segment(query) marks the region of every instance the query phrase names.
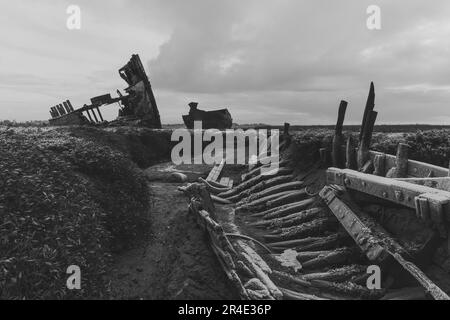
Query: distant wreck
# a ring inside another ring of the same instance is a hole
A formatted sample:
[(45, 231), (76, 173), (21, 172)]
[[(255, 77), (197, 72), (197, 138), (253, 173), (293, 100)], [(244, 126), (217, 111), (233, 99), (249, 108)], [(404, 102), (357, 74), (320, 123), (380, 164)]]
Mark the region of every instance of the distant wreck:
[(69, 100), (50, 108), (51, 119), (48, 121), (52, 125), (73, 125), (92, 124), (107, 123), (101, 114), (100, 107), (117, 103), (120, 109), (117, 119), (107, 124), (112, 125), (122, 125), (131, 124), (140, 125), (152, 128), (161, 128), (161, 121), (155, 98), (150, 83), (140, 59), (139, 55), (134, 54), (126, 65), (119, 69), (119, 75), (127, 82), (128, 87), (124, 89), (126, 96), (117, 90), (118, 97), (112, 98), (111, 94), (107, 94), (91, 98), (91, 104), (75, 109)]
[(233, 123), (231, 115), (227, 109), (223, 109), (210, 111), (206, 111), (198, 109), (198, 103), (196, 102), (189, 103), (190, 110), (188, 115), (183, 115), (183, 120), (185, 124), (188, 129), (194, 129), (194, 121), (202, 121), (202, 129), (210, 129), (214, 128), (222, 130), (231, 128)]

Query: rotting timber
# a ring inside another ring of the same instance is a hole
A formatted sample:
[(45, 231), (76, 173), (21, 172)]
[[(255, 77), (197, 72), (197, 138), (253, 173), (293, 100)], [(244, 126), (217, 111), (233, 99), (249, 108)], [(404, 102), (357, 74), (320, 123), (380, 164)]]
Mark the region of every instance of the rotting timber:
[[(449, 252), (450, 192), (450, 177), (448, 169), (408, 159), (408, 146), (400, 144), (396, 156), (370, 150), (373, 129), (377, 114), (375, 110), (375, 88), (371, 85), (359, 137), (344, 136), (342, 128), (348, 103), (341, 101), (334, 138), (317, 151), (320, 164), (313, 163), (298, 171), (298, 160), (303, 155), (293, 154), (296, 150), (286, 123), (280, 146), (280, 168), (274, 175), (261, 175), (261, 162), (242, 174), (242, 181), (234, 181), (234, 188), (219, 182), (221, 166), (215, 168), (215, 180), (204, 180), (178, 188), (189, 197), (189, 210), (206, 233), (210, 245), (228, 277), (243, 299), (341, 300), (346, 299), (425, 299), (448, 300), (450, 268), (437, 257), (438, 248)], [(367, 286), (373, 265), (381, 269), (380, 288)]]
[(124, 89), (126, 94), (124, 95), (117, 89), (117, 97), (113, 98), (110, 93), (91, 98), (91, 103), (79, 108), (75, 109), (69, 100), (50, 108), (51, 119), (48, 121), (52, 125), (72, 125), (95, 124), (106, 124), (101, 112), (100, 108), (106, 106), (112, 105), (117, 103), (119, 108), (118, 118), (107, 124), (112, 125), (118, 125), (135, 124), (157, 129), (161, 129), (161, 122), (158, 109), (151, 85), (139, 56), (134, 54), (126, 65), (119, 69), (119, 75), (127, 83), (128, 87)]

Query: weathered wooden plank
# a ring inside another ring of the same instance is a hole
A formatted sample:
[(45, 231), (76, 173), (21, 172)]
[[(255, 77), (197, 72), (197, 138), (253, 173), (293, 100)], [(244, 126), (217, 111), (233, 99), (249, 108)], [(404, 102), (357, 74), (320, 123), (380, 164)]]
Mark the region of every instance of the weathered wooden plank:
[(386, 262), (390, 257), (388, 253), (382, 244), (382, 240), (377, 238), (372, 232), (371, 228), (364, 223), (348, 206), (337, 197), (334, 190), (330, 186), (325, 186), (319, 194), (339, 221), (349, 234), (363, 251), (370, 261), (374, 261), (381, 264)]
[(344, 186), (347, 188), (359, 191), (376, 197), (415, 209), (416, 209), (416, 197), (420, 196), (428, 200), (436, 210), (441, 211), (444, 218), (450, 221), (450, 192), (397, 180), (358, 172), (353, 170), (347, 169), (329, 168), (327, 171), (327, 180), (329, 184), (336, 184)]
[[(321, 198), (325, 201), (332, 212), (354, 240), (367, 256), (369, 260), (383, 265), (393, 258), (423, 286), (428, 293), (436, 300), (450, 300), (450, 298), (413, 263), (407, 260), (408, 255), (405, 249), (392, 238), (377, 224), (373, 218), (368, 215), (360, 211), (358, 216), (348, 205), (338, 198), (333, 188), (326, 186), (320, 192)], [(376, 234), (372, 231), (376, 228)]]
[(401, 181), (407, 182), (411, 183), (425, 186), (437, 189), (446, 191), (450, 191), (450, 177), (439, 177), (437, 178), (433, 177), (431, 178), (396, 178), (396, 180)]
[[(449, 177), (449, 169), (418, 161), (412, 160), (408, 160), (408, 164), (407, 175), (409, 177), (416, 177), (421, 178), (428, 177), (431, 171), (435, 177)], [(371, 160), (374, 160), (375, 156), (380, 155), (384, 155), (385, 159), (385, 172), (389, 171), (391, 168), (396, 166), (396, 156), (375, 151), (371, 151), (369, 152)]]

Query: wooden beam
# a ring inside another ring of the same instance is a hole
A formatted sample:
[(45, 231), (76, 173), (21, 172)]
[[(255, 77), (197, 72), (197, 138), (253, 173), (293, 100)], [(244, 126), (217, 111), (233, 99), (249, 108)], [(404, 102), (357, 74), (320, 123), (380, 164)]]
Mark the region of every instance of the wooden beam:
[(433, 178), (396, 178), (397, 181), (402, 181), (429, 187), (450, 192), (450, 177), (441, 177), (435, 178), (431, 177)]
[[(441, 167), (426, 163), (414, 160), (408, 160), (407, 171), (407, 177), (411, 177), (424, 178), (429, 176), (430, 172), (432, 172), (434, 177), (445, 177), (449, 176), (449, 172), (450, 172), (448, 168)], [(388, 172), (391, 168), (396, 166), (396, 156), (375, 151), (370, 151), (369, 153), (371, 161), (374, 161), (374, 158), (378, 155), (383, 155), (385, 158), (385, 171)]]
[(358, 215), (353, 211), (357, 205), (349, 206), (348, 201), (344, 202), (337, 196), (335, 190), (329, 186), (325, 186), (319, 194), (342, 225), (365, 254), (369, 260), (384, 266), (391, 264), (394, 259), (424, 287), (427, 292), (436, 300), (450, 300), (447, 294), (444, 292), (431, 280), (413, 263), (409, 261), (411, 258), (405, 249), (382, 228), (372, 217), (358, 209)]
[(450, 221), (450, 192), (436, 189), (424, 186), (373, 175), (361, 173), (356, 171), (347, 169), (329, 168), (327, 171), (327, 182), (330, 184), (335, 184), (379, 198), (420, 211), (416, 206), (416, 198), (420, 197), (428, 201), (430, 208), (430, 214), (432, 220), (439, 228), (441, 224), (445, 225), (444, 221)]

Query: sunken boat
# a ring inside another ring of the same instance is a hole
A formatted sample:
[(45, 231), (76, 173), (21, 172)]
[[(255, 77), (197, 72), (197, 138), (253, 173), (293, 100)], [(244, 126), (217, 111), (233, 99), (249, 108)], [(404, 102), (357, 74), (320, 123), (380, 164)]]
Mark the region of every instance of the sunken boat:
[(231, 115), (228, 109), (223, 109), (208, 111), (198, 109), (198, 103), (196, 102), (189, 103), (190, 110), (188, 115), (183, 115), (182, 117), (185, 124), (188, 129), (193, 129), (196, 121), (202, 122), (202, 129), (218, 129), (222, 130), (231, 128), (233, 123)]
[[(117, 97), (112, 97), (110, 93), (91, 98), (90, 104), (85, 104), (81, 107), (75, 109), (69, 99), (50, 108), (51, 119), (49, 119), (50, 125), (97, 125), (101, 124), (114, 125), (125, 125), (130, 124), (143, 126), (156, 129), (161, 129), (161, 122), (159, 112), (150, 82), (144, 68), (139, 55), (133, 54), (131, 58), (127, 64), (119, 69), (119, 75), (128, 85), (124, 90), (126, 94), (123, 94), (117, 89)], [(110, 122), (105, 121), (100, 108), (117, 104), (119, 110), (117, 119)]]

